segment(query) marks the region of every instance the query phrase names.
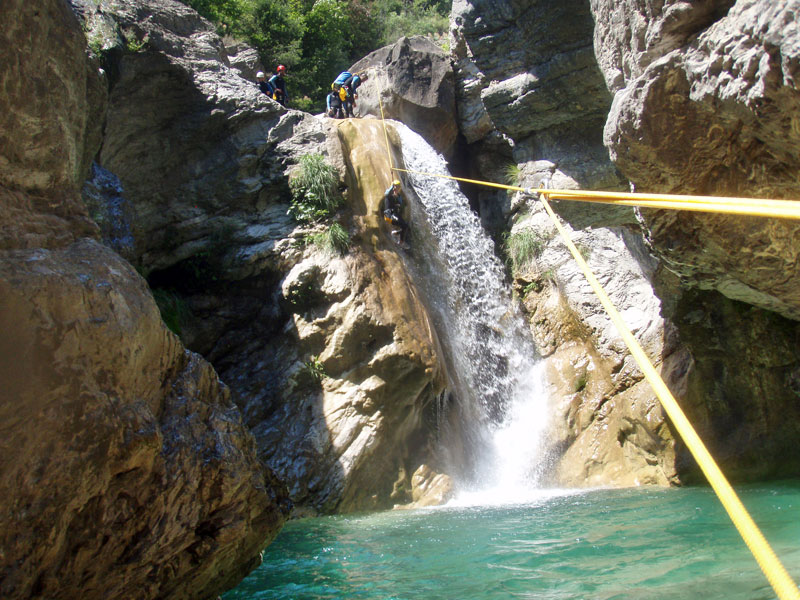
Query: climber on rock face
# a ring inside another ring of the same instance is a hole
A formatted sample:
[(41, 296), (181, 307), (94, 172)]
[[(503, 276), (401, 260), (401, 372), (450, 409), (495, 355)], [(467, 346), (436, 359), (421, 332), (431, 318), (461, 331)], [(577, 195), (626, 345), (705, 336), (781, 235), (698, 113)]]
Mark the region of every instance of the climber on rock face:
[(393, 227), (398, 228), (391, 233), (398, 235), (401, 244), (405, 244), (406, 236), (408, 228), (408, 223), (402, 218), (402, 212), (405, 204), (401, 189), (401, 182), (397, 179), (392, 182), (392, 186), (385, 191), (383, 199), (383, 211), (384, 219)]
[(286, 88), (286, 83), (284, 77), (286, 74), (286, 67), (283, 65), (279, 65), (276, 69), (276, 74), (270, 78), (269, 83), (273, 88), (274, 91), (273, 96), (274, 99), (284, 106), (286, 106), (289, 99), (288, 92)]

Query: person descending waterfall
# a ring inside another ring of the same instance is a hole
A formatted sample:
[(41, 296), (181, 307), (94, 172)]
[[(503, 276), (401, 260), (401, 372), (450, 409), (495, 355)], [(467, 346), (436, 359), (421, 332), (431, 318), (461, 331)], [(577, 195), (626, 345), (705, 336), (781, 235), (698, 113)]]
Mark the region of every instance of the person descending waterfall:
[(389, 223), (393, 227), (397, 228), (391, 232), (393, 236), (398, 236), (401, 245), (406, 246), (406, 236), (408, 228), (408, 223), (402, 218), (402, 212), (405, 204), (401, 189), (401, 182), (397, 179), (392, 182), (392, 186), (388, 188), (384, 194), (383, 201), (383, 212), (385, 221)]
[(286, 74), (286, 67), (283, 65), (279, 65), (276, 69), (276, 74), (270, 78), (269, 83), (273, 88), (274, 92), (273, 96), (275, 100), (284, 106), (288, 103), (289, 97), (284, 77)]
[(268, 97), (273, 98), (274, 90), (271, 84), (266, 79), (265, 72), (259, 71), (256, 76), (257, 84), (260, 91), (268, 96)]

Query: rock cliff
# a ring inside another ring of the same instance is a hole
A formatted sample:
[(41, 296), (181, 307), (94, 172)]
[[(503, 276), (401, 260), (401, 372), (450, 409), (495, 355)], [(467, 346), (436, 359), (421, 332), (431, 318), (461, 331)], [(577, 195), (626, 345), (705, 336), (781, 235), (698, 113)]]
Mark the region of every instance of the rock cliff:
[[(460, 125), (467, 138), (487, 154), (479, 166), (484, 177), (498, 181), (503, 163), (514, 162), (513, 173), (522, 186), (550, 180), (552, 187), (610, 188), (658, 191), (795, 198), (800, 192), (792, 176), (797, 139), (792, 126), (798, 107), (795, 85), (798, 47), (795, 2), (728, 1), (655, 3), (598, 2), (503, 4), (455, 3), (452, 17)], [(658, 211), (594, 208), (561, 201), (555, 208), (569, 222), (594, 267), (703, 436), (735, 478), (797, 472), (788, 450), (795, 435), (798, 354), (757, 340), (796, 334), (798, 226), (790, 222)], [(552, 382), (563, 402), (564, 424), (553, 442), (564, 457), (556, 472), (566, 483), (595, 482), (675, 481), (696, 475), (678, 442), (677, 449), (661, 412), (605, 323), (597, 302), (580, 290), (579, 278), (543, 223), (541, 209), (522, 198), (502, 199), (502, 215), (516, 214), (511, 235), (530, 235), (539, 239), (539, 256), (517, 272), (517, 285), (530, 312), (533, 331), (553, 367)], [(548, 136), (549, 128), (561, 128), (574, 122), (581, 134)], [(735, 314), (744, 316), (736, 336), (730, 330)], [(484, 194), (482, 210), (491, 215), (493, 208)], [(791, 415), (783, 424), (771, 419), (776, 414)], [(507, 118), (522, 103), (532, 108)], [(625, 398), (639, 388), (638, 401)], [(549, 85), (550, 74), (563, 75)], [(552, 46), (563, 35), (569, 42)]]
[(258, 561), (262, 546), (276, 534), (288, 513), (285, 488), (258, 459), (255, 443), (227, 389), (207, 362), (185, 348), (164, 326), (146, 283), (126, 261), (98, 241), (99, 229), (88, 217), (79, 192), (100, 142), (106, 102), (106, 83), (95, 62), (87, 57), (85, 35), (70, 6), (61, 0), (34, 3), (5, 2), (0, 11), (6, 22), (0, 45), (3, 128), (0, 162), (0, 221), (3, 233), (0, 249), (0, 379), (0, 423), (4, 433), (0, 447), (0, 594), (5, 598), (89, 598), (128, 597), (213, 598), (240, 580)]
[[(354, 125), (287, 110), (262, 94), (230, 64), (229, 52), (207, 23), (181, 4), (162, 0), (87, 4), (83, 12), (89, 39), (102, 40), (107, 71), (112, 73), (108, 115), (99, 160), (101, 167), (117, 176), (133, 220), (131, 260), (145, 273), (188, 347), (209, 359), (229, 387), (257, 441), (260, 456), (287, 483), (296, 514), (379, 508), (410, 500), (410, 477), (429, 451), (425, 413), (442, 384), (425, 315), (396, 256), (370, 241), (383, 235), (377, 228), (378, 201), (391, 173), (368, 174), (362, 164), (376, 148), (385, 157), (383, 131), (355, 131)], [(352, 250), (343, 256), (328, 253), (309, 242), (329, 225), (301, 226), (287, 214), (291, 197), (287, 181), (301, 156), (320, 153), (337, 168), (348, 205), (335, 219), (353, 236)], [(138, 52), (122, 52), (127, 36), (144, 44)], [(102, 186), (96, 177), (85, 196)], [(352, 152), (363, 156), (353, 163)], [(357, 143), (362, 137), (373, 145)]]

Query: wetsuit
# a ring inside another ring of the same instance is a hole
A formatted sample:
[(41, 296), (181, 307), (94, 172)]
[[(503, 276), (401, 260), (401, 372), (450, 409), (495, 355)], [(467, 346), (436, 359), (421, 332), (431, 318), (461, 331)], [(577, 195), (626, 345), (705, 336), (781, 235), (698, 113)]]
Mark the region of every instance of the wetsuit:
[(383, 199), (383, 215), (390, 220), (393, 226), (399, 227), (400, 233), (400, 241), (405, 242), (408, 225), (406, 221), (402, 218), (402, 213), (404, 202), (402, 193), (394, 194), (392, 186), (386, 190)]
[(269, 81), (266, 80), (262, 81), (258, 81), (257, 84), (261, 92), (272, 98), (274, 93), (274, 90)]
[(361, 78), (357, 75), (354, 74), (347, 78), (342, 85), (347, 91), (347, 99), (344, 104), (345, 114), (350, 117), (354, 117), (355, 98), (357, 90), (361, 83)]
[(286, 87), (285, 79), (280, 74), (274, 74), (269, 80), (269, 84), (274, 88), (274, 99), (284, 106), (288, 103), (289, 97)]
[(329, 117), (336, 118), (344, 118), (345, 114), (343, 109), (343, 105), (337, 92), (331, 91), (327, 97), (327, 113)]

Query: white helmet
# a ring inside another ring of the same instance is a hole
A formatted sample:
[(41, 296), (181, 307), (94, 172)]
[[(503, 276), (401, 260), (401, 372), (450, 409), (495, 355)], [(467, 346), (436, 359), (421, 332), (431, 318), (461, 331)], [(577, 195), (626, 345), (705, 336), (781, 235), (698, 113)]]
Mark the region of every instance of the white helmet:
[(265, 76), (264, 72), (260, 71), (258, 73), (257, 71), (256, 77), (257, 79), (262, 78), (266, 77)]

